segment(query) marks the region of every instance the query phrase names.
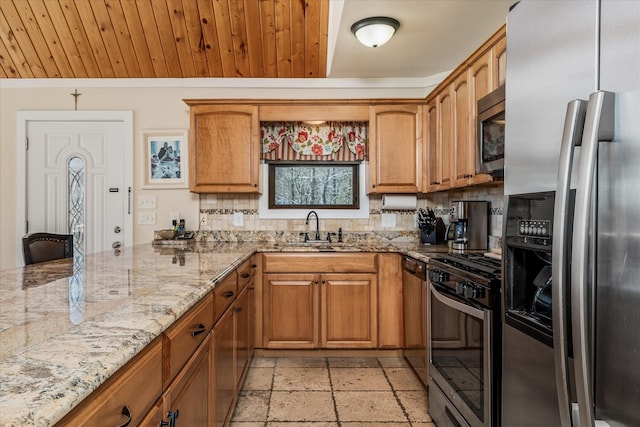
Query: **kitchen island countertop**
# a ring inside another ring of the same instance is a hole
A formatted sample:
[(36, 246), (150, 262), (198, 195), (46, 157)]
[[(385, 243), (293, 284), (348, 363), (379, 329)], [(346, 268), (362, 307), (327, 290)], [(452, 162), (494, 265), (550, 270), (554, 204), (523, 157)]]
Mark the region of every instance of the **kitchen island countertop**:
[(297, 252), (400, 252), (426, 261), (431, 254), (447, 251), (446, 245), (431, 247), (417, 243), (371, 243), (321, 245), (223, 242), (219, 243), (202, 243), (179, 247), (140, 245), (124, 249), (117, 255), (110, 251), (86, 256), (82, 259), (56, 261), (0, 271), (0, 426), (49, 426), (53, 425), (172, 324), (176, 320), (209, 292), (226, 276), (256, 252), (292, 251)]

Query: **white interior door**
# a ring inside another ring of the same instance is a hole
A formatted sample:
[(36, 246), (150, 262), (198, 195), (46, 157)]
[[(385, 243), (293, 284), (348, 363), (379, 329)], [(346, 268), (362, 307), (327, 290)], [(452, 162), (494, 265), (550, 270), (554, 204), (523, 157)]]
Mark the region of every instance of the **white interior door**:
[(125, 233), (132, 233), (125, 226), (125, 217), (130, 209), (130, 189), (126, 187), (124, 167), (132, 162), (126, 160), (124, 155), (132, 150), (125, 150), (125, 124), (121, 121), (28, 121), (26, 127), (28, 146), (26, 154), (27, 171), (26, 176), (26, 215), (28, 232), (39, 232), (70, 233), (74, 235), (74, 253), (87, 254), (117, 248), (125, 242)]

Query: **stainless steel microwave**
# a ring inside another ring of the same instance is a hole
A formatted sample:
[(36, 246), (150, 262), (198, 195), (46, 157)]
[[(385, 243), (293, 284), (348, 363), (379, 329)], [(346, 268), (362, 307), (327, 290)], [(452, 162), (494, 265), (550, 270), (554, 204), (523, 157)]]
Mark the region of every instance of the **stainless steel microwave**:
[(495, 176), (503, 176), (504, 166), (505, 130), (505, 86), (503, 85), (477, 101), (477, 173), (489, 173)]

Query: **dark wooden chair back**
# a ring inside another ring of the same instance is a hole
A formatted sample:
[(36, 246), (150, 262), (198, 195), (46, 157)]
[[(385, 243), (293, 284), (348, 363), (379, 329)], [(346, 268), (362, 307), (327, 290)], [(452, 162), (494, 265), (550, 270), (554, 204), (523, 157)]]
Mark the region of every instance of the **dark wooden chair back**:
[(68, 234), (36, 233), (32, 233), (23, 237), (22, 241), (23, 245), (23, 252), (25, 265), (27, 265), (54, 260), (73, 257), (73, 236)]

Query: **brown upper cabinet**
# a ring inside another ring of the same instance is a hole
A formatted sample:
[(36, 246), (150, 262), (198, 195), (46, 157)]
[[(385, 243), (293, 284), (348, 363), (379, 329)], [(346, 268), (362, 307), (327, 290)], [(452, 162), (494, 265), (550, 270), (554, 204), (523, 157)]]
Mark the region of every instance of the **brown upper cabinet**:
[(259, 167), (260, 155), (258, 107), (254, 105), (190, 105), (191, 124), (189, 165), (190, 173), (190, 191), (200, 193), (259, 193)]
[(416, 193), (422, 191), (422, 176), (423, 172), (422, 161), (423, 145), (421, 113), (423, 107), (416, 104), (404, 105), (376, 105), (371, 107), (371, 113), (369, 121), (369, 193)]
[(481, 184), (493, 181), (492, 176), (487, 174), (476, 174), (477, 154), (477, 102), (481, 98), (505, 83), (506, 65), (506, 27), (503, 26), (435, 89), (427, 98), (427, 111), (425, 119), (427, 142), (427, 163), (429, 167), (426, 174), (426, 191), (430, 192)]

